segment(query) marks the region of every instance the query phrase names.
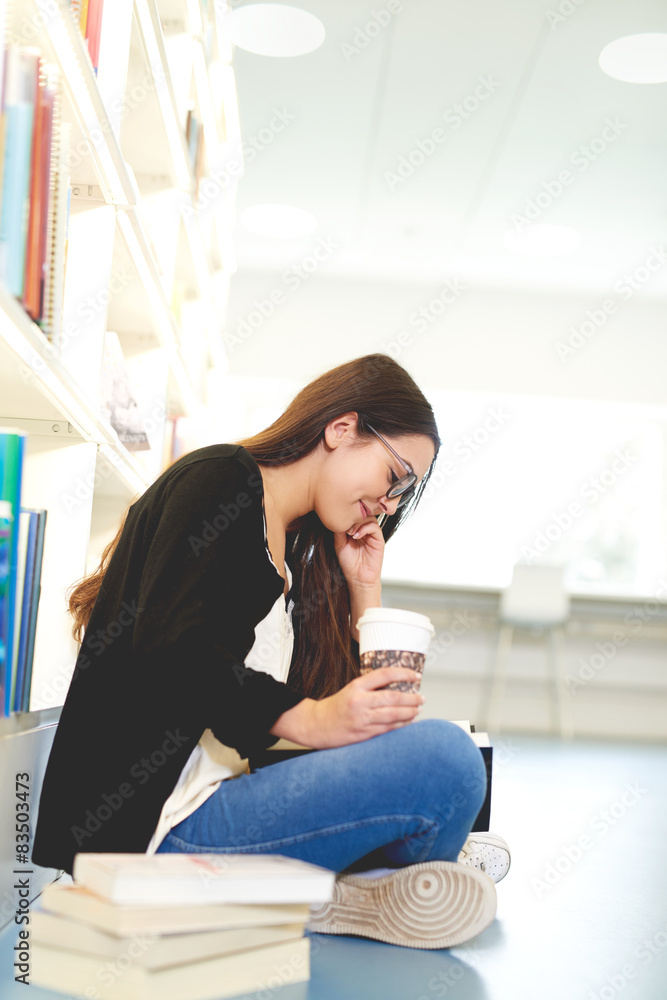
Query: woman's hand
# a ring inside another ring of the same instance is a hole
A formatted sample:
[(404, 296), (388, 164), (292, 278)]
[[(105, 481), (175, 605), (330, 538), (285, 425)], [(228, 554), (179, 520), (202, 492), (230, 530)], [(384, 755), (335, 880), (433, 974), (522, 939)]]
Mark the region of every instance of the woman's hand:
[(375, 517), (370, 517), (350, 527), (349, 532), (355, 533), (355, 537), (345, 532), (334, 532), (334, 545), (337, 557), (351, 594), (355, 591), (379, 587), (385, 544), (383, 534)]
[(412, 682), (421, 678), (420, 674), (406, 667), (391, 666), (377, 669), (354, 679), (333, 695), (318, 701), (307, 697), (279, 717), (270, 732), (274, 735), (317, 749), (331, 748), (355, 743), (414, 722), (425, 699), (422, 693), (383, 689), (389, 683), (402, 680)]

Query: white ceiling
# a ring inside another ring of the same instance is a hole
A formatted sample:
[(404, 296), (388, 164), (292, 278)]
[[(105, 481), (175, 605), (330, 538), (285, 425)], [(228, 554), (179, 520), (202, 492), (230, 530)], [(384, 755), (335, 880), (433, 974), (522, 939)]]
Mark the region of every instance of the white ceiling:
[[(667, 242), (667, 130), (667, 84), (639, 85), (613, 80), (599, 69), (598, 54), (607, 43), (626, 34), (667, 31), (667, 4), (662, 0), (474, 0), (464, 3), (439, 0), (375, 0), (301, 0), (297, 5), (317, 15), (326, 27), (325, 43), (313, 53), (295, 58), (268, 58), (235, 48), (234, 58), (242, 132), (246, 141), (268, 127), (277, 108), (295, 117), (246, 164), (237, 199), (238, 210), (264, 201), (307, 207), (318, 219), (317, 235), (332, 235), (340, 247), (326, 266), (329, 273), (432, 280), (450, 272), (521, 286), (591, 289), (601, 288), (632, 260), (643, 261), (650, 246)], [(534, 198), (565, 169), (573, 181), (541, 211), (537, 221), (572, 226), (582, 234), (580, 250), (562, 257), (532, 259), (505, 251), (501, 238), (528, 201)], [(237, 226), (235, 240), (240, 270), (297, 262), (316, 242), (316, 237), (287, 241), (253, 236)], [(445, 135), (425, 162), (392, 188), (387, 175), (438, 127)], [(605, 149), (584, 169), (585, 158), (577, 151), (602, 135), (608, 120), (616, 122), (619, 135), (607, 128)], [(374, 12), (401, 8), (373, 38), (365, 30)], [(465, 99), (476, 107), (465, 120), (444, 116)], [(651, 283), (651, 293), (667, 293), (667, 266)], [(491, 81), (492, 93), (477, 102), (473, 98), (481, 80)]]
[[(426, 392), (458, 389), (667, 404), (665, 313), (667, 256), (656, 257), (653, 248), (667, 247), (667, 83), (641, 86), (612, 79), (600, 70), (597, 57), (607, 43), (627, 34), (667, 31), (666, 0), (402, 0), (386, 27), (353, 54), (349, 52), (375, 11), (391, 10), (389, 0), (299, 0), (299, 5), (322, 19), (328, 34), (317, 51), (297, 58), (269, 58), (234, 49), (242, 137), (267, 139), (246, 161), (237, 196), (237, 217), (246, 206), (264, 203), (292, 204), (313, 212), (318, 224), (315, 234), (290, 241), (254, 236), (237, 224), (233, 235), (239, 270), (233, 278), (225, 333), (232, 375), (290, 379), (297, 387), (334, 364), (396, 344), (403, 332), (411, 341), (394, 354)], [(533, 258), (509, 253), (501, 241), (517, 215), (566, 169), (573, 180), (541, 210), (537, 222), (573, 226), (581, 235), (580, 249), (566, 256)], [(557, 347), (612, 295), (617, 310), (571, 359), (559, 356)], [(414, 172), (391, 190), (386, 176), (438, 127), (446, 137)], [(432, 301), (449, 279), (461, 282), (466, 291), (421, 330), (412, 323), (413, 312)], [(336, 246), (297, 289), (285, 280), (287, 270), (306, 262), (321, 239)], [(239, 327), (270, 293), (281, 293), (281, 304), (242, 342), (232, 342)], [(446, 113), (470, 97), (485, 78), (496, 88), (457, 129)], [(612, 133), (607, 120), (617, 123), (618, 134), (584, 170), (581, 147)], [(616, 284), (638, 268), (643, 279), (628, 298), (619, 293)], [(293, 117), (281, 132), (267, 132), (277, 109)]]

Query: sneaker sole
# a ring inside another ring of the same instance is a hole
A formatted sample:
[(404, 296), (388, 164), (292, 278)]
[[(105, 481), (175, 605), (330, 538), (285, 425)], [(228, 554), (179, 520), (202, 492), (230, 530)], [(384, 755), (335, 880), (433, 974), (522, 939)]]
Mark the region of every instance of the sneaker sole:
[(377, 878), (365, 878), (352, 874), (337, 876), (332, 900), (317, 908), (312, 907), (306, 929), (313, 932), (347, 935), (357, 935), (405, 947), (435, 949), (455, 946), (477, 935), (494, 920), (497, 902), (495, 885), (484, 873), (455, 862), (436, 861), (413, 864)]

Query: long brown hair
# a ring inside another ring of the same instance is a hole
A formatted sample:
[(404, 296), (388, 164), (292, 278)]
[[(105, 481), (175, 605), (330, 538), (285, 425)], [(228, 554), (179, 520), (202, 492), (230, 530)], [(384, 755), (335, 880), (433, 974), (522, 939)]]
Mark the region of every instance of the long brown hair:
[[(386, 436), (423, 435), (430, 437), (435, 446), (435, 458), (412, 499), (385, 520), (382, 530), (386, 542), (417, 505), (430, 477), (441, 442), (432, 408), (408, 372), (386, 354), (378, 353), (358, 358), (326, 372), (303, 388), (275, 422), (257, 434), (234, 442), (245, 447), (259, 465), (288, 465), (310, 454), (323, 439), (326, 426), (343, 413), (357, 411), (359, 436), (371, 436), (367, 423)], [(289, 674), (287, 685), (311, 698), (322, 698), (334, 693), (359, 674), (359, 665), (352, 651), (349, 592), (335, 552), (332, 532), (325, 528), (314, 510), (288, 526), (285, 557), (293, 574), (293, 618), (296, 652)], [(71, 590), (69, 610), (75, 616), (74, 635), (80, 642), (107, 566), (122, 531), (122, 527), (106, 548), (96, 571)]]

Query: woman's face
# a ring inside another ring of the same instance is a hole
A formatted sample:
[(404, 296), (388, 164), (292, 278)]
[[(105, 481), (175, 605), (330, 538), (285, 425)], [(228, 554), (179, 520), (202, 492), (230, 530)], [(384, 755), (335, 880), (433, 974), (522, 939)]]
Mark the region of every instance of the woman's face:
[[(325, 432), (326, 455), (317, 484), (315, 509), (322, 522), (329, 530), (347, 532), (353, 525), (357, 527), (371, 516), (383, 513), (394, 515), (401, 497), (386, 499), (386, 492), (392, 483), (406, 475), (406, 470), (381, 440), (373, 435), (362, 439), (364, 443), (360, 445), (356, 427), (356, 414), (346, 414), (328, 425)], [(431, 437), (423, 435), (383, 436), (399, 456), (418, 476), (417, 487), (433, 461), (435, 450)]]

